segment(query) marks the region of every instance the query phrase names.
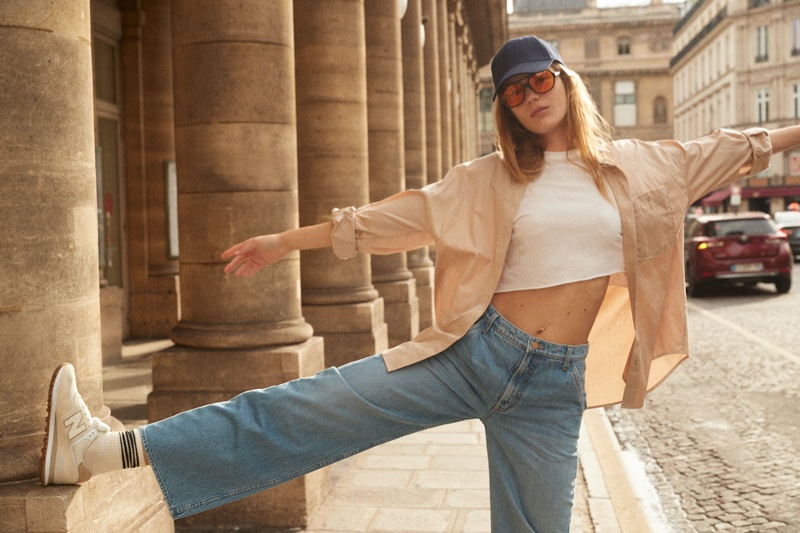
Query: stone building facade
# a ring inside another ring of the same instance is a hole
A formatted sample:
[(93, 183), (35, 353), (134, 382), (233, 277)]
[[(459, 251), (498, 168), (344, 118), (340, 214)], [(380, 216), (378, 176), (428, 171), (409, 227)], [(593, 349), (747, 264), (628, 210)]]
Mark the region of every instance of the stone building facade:
[[(705, 134), (719, 127), (742, 129), (753, 126), (773, 128), (796, 124), (800, 118), (800, 2), (767, 0), (701, 0), (688, 3), (684, 15), (676, 26), (671, 65), (675, 89), (675, 132), (678, 139), (685, 140)], [(760, 210), (768, 213), (783, 210), (788, 203), (800, 201), (800, 150), (773, 156), (770, 168), (758, 175), (743, 180), (739, 183), (741, 200), (740, 210)], [(731, 189), (727, 188), (711, 194), (701, 202), (706, 209), (729, 210)]]
[[(119, 359), (122, 339), (171, 338), (175, 346), (155, 355), (148, 418), (154, 420), (249, 389), (272, 385), (371, 354), (408, 339), (432, 321), (433, 249), (373, 259), (364, 255), (341, 262), (327, 250), (296, 253), (248, 281), (223, 275), (220, 252), (246, 237), (326, 221), (333, 207), (361, 204), (440, 179), (451, 165), (478, 156), (478, 71), (507, 37), (504, 0), (55, 0), (48, 3), (12, 0), (0, 3), (0, 211), (5, 215), (0, 239), (4, 252), (0, 267), (0, 483), (0, 531), (121, 531), (172, 531), (174, 526), (147, 470), (109, 474), (81, 485), (41, 488), (35, 480), (50, 372), (63, 361), (74, 363), (88, 406), (116, 429), (121, 426), (103, 402), (102, 367)], [(303, 527), (328, 489), (328, 473), (324, 469), (236, 504), (187, 519), (190, 527)]]
[[(601, 113), (614, 128), (616, 138), (635, 138), (651, 140), (673, 137), (673, 102), (672, 79), (669, 70), (671, 51), (672, 28), (679, 19), (679, 6), (655, 1), (648, 5), (613, 8), (598, 8), (593, 0), (515, 0), (513, 13), (509, 17), (509, 38), (533, 34), (552, 43), (558, 50), (567, 65), (587, 79), (589, 89)], [(483, 76), (484, 86), (483, 103), (484, 131), (489, 127), (487, 102), (491, 100), (491, 75), (486, 69)], [(484, 134), (483, 151), (491, 150), (492, 134)]]

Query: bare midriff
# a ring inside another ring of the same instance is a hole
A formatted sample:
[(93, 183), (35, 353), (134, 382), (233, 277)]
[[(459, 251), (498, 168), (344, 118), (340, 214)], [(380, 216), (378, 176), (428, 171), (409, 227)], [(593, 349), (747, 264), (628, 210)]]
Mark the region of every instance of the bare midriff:
[(606, 293), (610, 275), (551, 287), (496, 293), (493, 297), (492, 304), (503, 317), (520, 329), (540, 339), (559, 344), (578, 345), (587, 343), (590, 332)]

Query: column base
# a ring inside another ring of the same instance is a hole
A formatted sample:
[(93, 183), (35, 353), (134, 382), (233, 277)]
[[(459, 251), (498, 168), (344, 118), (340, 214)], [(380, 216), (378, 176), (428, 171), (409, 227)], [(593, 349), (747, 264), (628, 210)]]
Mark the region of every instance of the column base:
[(421, 331), (433, 325), (435, 320), (434, 293), (433, 287), (434, 283), (434, 266), (423, 266), (421, 267), (409, 267), (416, 280), (417, 286), (417, 292), (419, 300), (419, 325)]
[(0, 531), (7, 533), (38, 531), (53, 533), (106, 533), (112, 531), (122, 533), (138, 533), (144, 531), (155, 533), (174, 532), (174, 524), (150, 467), (112, 472), (97, 476), (82, 484), (41, 487), (37, 481), (0, 484)]
[(267, 349), (272, 346), (281, 345), (295, 345), (300, 344), (313, 335), (312, 327), (300, 317), (293, 319), (278, 322), (259, 324), (206, 324), (181, 321), (171, 331), (170, 338), (177, 345), (191, 347), (200, 350), (206, 349), (217, 350), (237, 350), (242, 348)]
[(339, 366), (383, 351), (388, 348), (388, 327), (384, 320), (384, 298), (377, 298), (367, 302), (330, 305), (303, 305), (302, 313), (308, 323), (312, 325), (316, 334), (325, 338), (325, 366)]
[(178, 531), (207, 530), (222, 531), (261, 531), (277, 529), (281, 531), (307, 527), (314, 512), (319, 508), (330, 489), (330, 472), (328, 468), (323, 468), (275, 487), (253, 495), (247, 498), (176, 521), (175, 526)]
[[(324, 368), (323, 338), (312, 337), (303, 343), (262, 349), (210, 350), (182, 347), (173, 347), (153, 355), (153, 390), (148, 397), (148, 420), (159, 420), (180, 412), (210, 403), (227, 400), (244, 391), (268, 387), (302, 377), (314, 375)], [(327, 467), (237, 502), (178, 521), (177, 524), (187, 527), (220, 528), (301, 528), (307, 526), (310, 516), (321, 504), (330, 487), (330, 475)]]
[(412, 278), (399, 281), (394, 281), (382, 283), (378, 282), (372, 282), (384, 300), (385, 320), (388, 327), (388, 346), (392, 347), (407, 341), (411, 339), (419, 333), (419, 299), (416, 292), (416, 281)]

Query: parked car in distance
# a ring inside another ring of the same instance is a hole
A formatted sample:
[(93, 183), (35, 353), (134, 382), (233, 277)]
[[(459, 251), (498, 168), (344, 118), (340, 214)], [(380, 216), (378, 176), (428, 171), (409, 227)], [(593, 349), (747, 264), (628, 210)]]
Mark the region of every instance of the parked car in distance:
[(800, 211), (779, 211), (774, 213), (773, 217), (775, 221), (779, 226), (784, 225), (800, 225)]
[(778, 228), (787, 235), (788, 240), (792, 254), (796, 257), (800, 257), (800, 222), (792, 224), (778, 224)]
[(691, 222), (685, 234), (685, 266), (687, 293), (691, 296), (700, 296), (707, 287), (738, 284), (753, 285), (759, 282), (773, 283), (779, 295), (790, 291), (793, 260), (786, 233), (780, 231), (767, 214), (758, 212), (730, 213), (700, 215)]

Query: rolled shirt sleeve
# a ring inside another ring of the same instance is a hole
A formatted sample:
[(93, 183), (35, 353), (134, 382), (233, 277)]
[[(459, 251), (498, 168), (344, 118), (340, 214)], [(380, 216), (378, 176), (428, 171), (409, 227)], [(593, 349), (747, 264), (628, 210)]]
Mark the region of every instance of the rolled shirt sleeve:
[(331, 219), (333, 224), (332, 239), (334, 253), (343, 260), (355, 255), (358, 251), (371, 254), (388, 254), (411, 250), (435, 243), (439, 221), (435, 213), (443, 211), (435, 207), (440, 197), (437, 193), (441, 186), (437, 187), (442, 181), (419, 190), (407, 190), (380, 201), (357, 208), (351, 207), (333, 209)]
[(688, 192), (690, 202), (696, 201), (712, 191), (730, 184), (745, 175), (752, 175), (769, 168), (772, 147), (768, 131), (762, 128), (751, 128), (744, 131), (721, 129), (703, 137), (683, 143), (671, 142), (666, 145), (680, 167)]
[(353, 207), (342, 208), (334, 208), (332, 212), (331, 219), (333, 224), (332, 235), (332, 245), (334, 253), (341, 259), (348, 259), (354, 256), (357, 251), (355, 233), (355, 213), (356, 209)]
[(750, 143), (753, 155), (749, 165), (744, 165), (739, 172), (742, 175), (753, 175), (769, 168), (772, 151), (772, 144), (767, 130), (763, 128), (751, 128), (742, 132)]
[(410, 189), (393, 195), (385, 199), (356, 208), (350, 207), (333, 209), (331, 214), (333, 251), (338, 257), (345, 259), (353, 256), (358, 251), (371, 254), (391, 254), (436, 244), (448, 219), (448, 213), (457, 208), (464, 194), (464, 189), (471, 186), (466, 163), (452, 168), (443, 179), (419, 189)]

